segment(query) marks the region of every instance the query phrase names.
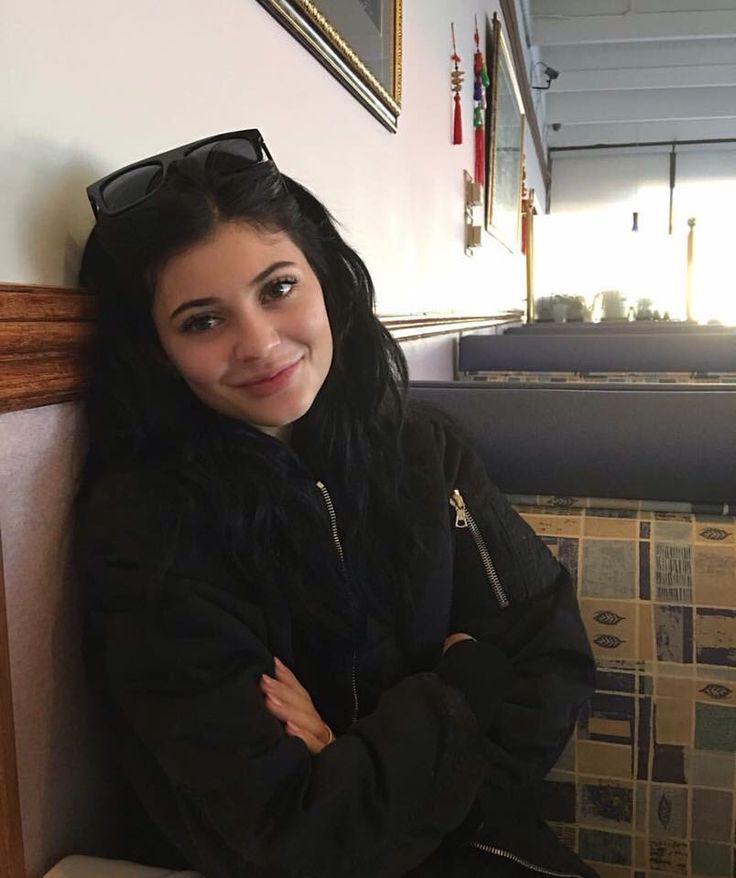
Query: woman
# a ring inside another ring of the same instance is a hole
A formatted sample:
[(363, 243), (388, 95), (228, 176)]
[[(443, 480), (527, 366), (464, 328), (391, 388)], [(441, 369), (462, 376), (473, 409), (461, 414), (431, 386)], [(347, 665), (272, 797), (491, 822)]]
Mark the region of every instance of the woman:
[(209, 878), (312, 876), (484, 876), (531, 871), (593, 875), (539, 820), (535, 803), (541, 781), (564, 747), (593, 680), (593, 665), (569, 576), (504, 500), (455, 426), (440, 413), (406, 401), (407, 367), (399, 348), (373, 314), (374, 289), (362, 260), (343, 242), (325, 208), (306, 190), (277, 170), (257, 130), (220, 135), (129, 166), (88, 188), (97, 221), (85, 250), (81, 281), (99, 297), (98, 332), (86, 408), (90, 441), (78, 498), (77, 559), (87, 594), (87, 664), (109, 719), (118, 758), (141, 804), (187, 864)]

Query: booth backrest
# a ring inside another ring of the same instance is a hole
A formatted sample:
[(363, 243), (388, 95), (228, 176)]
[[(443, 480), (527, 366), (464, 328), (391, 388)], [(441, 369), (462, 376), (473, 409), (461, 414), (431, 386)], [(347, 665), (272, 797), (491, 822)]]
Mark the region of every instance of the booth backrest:
[(614, 333), (592, 335), (568, 333), (564, 335), (550, 333), (542, 334), (464, 335), (459, 341), (457, 370), (461, 373), (502, 371), (585, 372), (611, 373), (616, 372), (703, 373), (736, 373), (736, 334), (637, 334)]
[(653, 334), (676, 335), (682, 334), (699, 335), (736, 334), (736, 327), (711, 324), (703, 325), (669, 321), (618, 321), (612, 320), (594, 323), (585, 321), (551, 322), (538, 322), (509, 327), (505, 330), (504, 334), (522, 335), (553, 334), (567, 335), (572, 334), (589, 335), (612, 334)]
[(736, 469), (731, 448), (736, 414), (735, 393), (688, 387), (555, 387), (475, 384), (454, 386), (429, 382), (412, 386), (412, 394), (448, 412), (462, 423), (497, 483), (511, 494), (517, 509), (572, 574), (597, 664), (596, 692), (579, 720), (575, 734), (546, 782), (544, 812), (558, 833), (606, 878), (732, 877), (734, 873), (734, 787), (736, 765), (736, 506)]
[(733, 440), (736, 423), (736, 386), (694, 387), (687, 385), (514, 385), (473, 382), (413, 382), (411, 395), (440, 407), (458, 419), (472, 437), (500, 488), (508, 493), (623, 498), (713, 504), (736, 503), (736, 467), (733, 463)]

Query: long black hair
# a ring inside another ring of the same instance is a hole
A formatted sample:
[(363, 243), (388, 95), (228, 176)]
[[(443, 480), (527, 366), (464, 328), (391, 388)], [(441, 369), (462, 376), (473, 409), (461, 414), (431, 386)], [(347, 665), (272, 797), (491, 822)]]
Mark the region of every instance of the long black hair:
[[(139, 465), (176, 471), (200, 506), (211, 510), (216, 533), (236, 563), (246, 564), (240, 551), (244, 532), (250, 528), (248, 567), (263, 583), (272, 580), (274, 531), (288, 534), (295, 487), (302, 492), (303, 506), (316, 506), (315, 489), (291, 478), (294, 455), (334, 493), (347, 550), (359, 553), (364, 563), (363, 597), (383, 612), (412, 611), (407, 581), (417, 554), (423, 552), (420, 512), (405, 513), (411, 492), (407, 463), (402, 459), (400, 440), (406, 414), (407, 367), (403, 352), (374, 313), (374, 286), (364, 262), (340, 235), (327, 209), (307, 190), (266, 161), (238, 174), (223, 176), (208, 171), (189, 158), (171, 165), (163, 185), (141, 205), (114, 217), (100, 215), (85, 248), (80, 277), (82, 285), (97, 296), (97, 333), (91, 356), (90, 383), (85, 406), (89, 443), (77, 497), (81, 503), (99, 477), (109, 471)], [(250, 425), (225, 417), (209, 408), (196, 397), (163, 352), (151, 315), (156, 280), (168, 259), (210, 236), (220, 223), (241, 222), (268, 232), (284, 231), (303, 252), (322, 287), (333, 340), (333, 359), (327, 378), (308, 412), (294, 424), (290, 449)], [(308, 598), (319, 609), (319, 594)]]

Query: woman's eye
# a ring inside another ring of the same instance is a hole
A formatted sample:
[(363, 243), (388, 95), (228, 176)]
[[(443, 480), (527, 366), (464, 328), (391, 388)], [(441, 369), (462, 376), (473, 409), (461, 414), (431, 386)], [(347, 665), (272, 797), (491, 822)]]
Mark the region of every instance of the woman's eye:
[(276, 279), (269, 282), (264, 289), (264, 293), (266, 297), (277, 300), (286, 297), (292, 292), (293, 288), (297, 283), (296, 279), (292, 277), (285, 277)]
[(189, 318), (182, 324), (181, 331), (185, 333), (201, 333), (206, 332), (218, 324), (220, 319), (214, 315), (208, 314), (202, 314), (200, 315), (195, 315)]

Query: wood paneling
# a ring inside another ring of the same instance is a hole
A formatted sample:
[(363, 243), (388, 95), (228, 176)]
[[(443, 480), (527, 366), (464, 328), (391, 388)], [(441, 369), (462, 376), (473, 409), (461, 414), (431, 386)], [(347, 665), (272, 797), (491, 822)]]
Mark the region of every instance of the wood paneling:
[(15, 738), (10, 673), (10, 660), (2, 556), (2, 547), (0, 541), (0, 878), (24, 878), (25, 869), (16, 760)]
[(0, 413), (78, 399), (85, 387), (85, 353), (94, 330), (94, 298), (82, 291), (52, 287), (0, 284)]

